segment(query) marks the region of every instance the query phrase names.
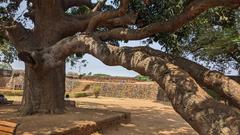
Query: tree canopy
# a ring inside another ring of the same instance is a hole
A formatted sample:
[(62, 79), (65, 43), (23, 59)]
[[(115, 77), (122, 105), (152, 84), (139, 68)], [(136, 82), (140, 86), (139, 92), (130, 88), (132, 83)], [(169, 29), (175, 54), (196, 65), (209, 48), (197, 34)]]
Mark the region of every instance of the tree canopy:
[[(177, 31), (173, 33), (167, 33), (163, 32), (157, 33), (147, 38), (144, 42), (146, 45), (151, 44), (154, 42), (158, 42), (161, 46), (163, 51), (174, 55), (187, 57), (188, 56), (192, 56), (196, 62), (204, 61), (206, 65), (222, 72), (232, 69), (239, 70), (240, 53), (239, 48), (239, 17), (239, 12), (237, 8), (221, 8), (217, 7), (209, 10), (190, 23), (181, 28)], [(127, 25), (123, 27), (132, 27), (141, 28), (152, 23), (160, 21), (166, 21), (173, 18), (178, 15), (183, 11), (185, 6), (189, 4), (192, 0), (171, 0), (173, 1), (159, 0), (151, 1), (131, 0), (128, 7), (131, 12), (138, 13), (135, 26)], [(31, 2), (21, 1), (22, 0), (14, 1), (10, 1), (10, 2), (2, 0), (0, 7), (0, 21), (6, 23), (13, 18), (17, 21), (21, 22), (26, 26), (31, 19), (26, 10), (31, 11)], [(0, 34), (1, 44), (4, 45), (0, 48), (1, 52), (1, 61), (9, 62), (13, 62), (13, 59), (16, 59), (15, 55), (15, 51)], [(78, 5), (68, 9), (66, 12), (70, 15), (84, 15), (92, 13), (89, 5)], [(100, 10), (104, 11), (107, 10), (112, 10), (119, 6), (120, 0), (112, 0), (107, 4), (102, 6)], [(82, 57), (81, 53), (76, 55), (72, 55), (68, 60), (72, 65), (76, 63), (78, 59)], [(98, 29), (100, 32), (108, 29), (106, 26)], [(25, 2), (27, 7), (18, 5)], [(119, 44), (115, 39), (114, 43)]]

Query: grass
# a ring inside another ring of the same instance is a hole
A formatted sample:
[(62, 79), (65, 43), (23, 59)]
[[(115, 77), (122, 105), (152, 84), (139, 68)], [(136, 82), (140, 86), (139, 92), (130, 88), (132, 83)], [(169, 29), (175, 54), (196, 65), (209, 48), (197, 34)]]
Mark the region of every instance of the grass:
[(80, 92), (73, 92), (75, 93), (70, 92), (66, 92), (65, 96), (66, 98), (66, 95), (69, 95), (69, 98), (77, 98), (90, 96), (86, 93)]
[[(15, 96), (23, 96), (23, 90), (0, 90), (0, 94), (4, 94), (3, 95), (8, 97)], [(90, 96), (86, 93), (80, 92), (73, 92), (75, 93), (71, 92), (71, 93), (68, 92), (64, 95), (69, 95), (70, 98), (77, 98)]]
[(22, 96), (23, 94), (23, 90), (0, 90), (0, 94), (3, 94), (5, 96)]

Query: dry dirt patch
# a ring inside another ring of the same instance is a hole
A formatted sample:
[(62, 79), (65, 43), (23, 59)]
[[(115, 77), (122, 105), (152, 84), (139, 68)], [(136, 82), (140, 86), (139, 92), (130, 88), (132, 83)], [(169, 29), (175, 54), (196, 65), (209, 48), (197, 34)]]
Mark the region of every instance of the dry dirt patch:
[[(132, 99), (120, 98), (103, 97), (97, 98), (89, 97), (83, 98), (72, 99), (77, 101), (79, 107), (83, 108), (102, 109), (117, 111), (124, 111), (131, 112), (131, 123), (127, 124), (121, 124), (121, 126), (107, 130), (104, 130), (102, 134), (105, 135), (198, 135), (173, 109), (169, 103), (151, 101), (151, 100)], [(18, 101), (22, 99), (20, 97), (16, 98), (8, 98), (12, 100), (14, 99)]]
[[(71, 133), (82, 133), (78, 135), (89, 135), (89, 133), (92, 133), (102, 129), (103, 128), (114, 126), (127, 119), (124, 119), (126, 114), (122, 112), (109, 111), (105, 110), (93, 109), (81, 108), (73, 109), (68, 109), (65, 114), (53, 115), (41, 115), (27, 116), (21, 117), (18, 112), (16, 112), (19, 106), (20, 105), (10, 105), (6, 106), (0, 106), (0, 119), (3, 120), (7, 120), (13, 122), (20, 123), (20, 124), (17, 128), (17, 135), (42, 134), (60, 134), (72, 132)], [(83, 129), (80, 132), (79, 131), (79, 129)]]
[(126, 111), (131, 113), (131, 124), (122, 124), (118, 128), (114, 128), (110, 130), (104, 130), (103, 135), (197, 135), (197, 133), (191, 128), (189, 124), (184, 121), (173, 109), (169, 103), (163, 102), (158, 102), (150, 100), (137, 99), (117, 98), (103, 97), (97, 98), (92, 98), (86, 97), (75, 99), (80, 107), (91, 108), (100, 108), (109, 110), (120, 111)]

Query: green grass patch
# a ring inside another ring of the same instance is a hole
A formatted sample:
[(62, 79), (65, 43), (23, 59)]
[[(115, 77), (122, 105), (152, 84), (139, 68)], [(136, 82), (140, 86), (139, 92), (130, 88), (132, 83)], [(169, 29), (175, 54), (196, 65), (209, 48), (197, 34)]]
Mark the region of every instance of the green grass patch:
[(73, 92), (75, 93), (70, 92), (66, 92), (65, 94), (65, 98), (67, 94), (69, 97), (70, 98), (77, 98), (90, 96), (86, 93), (80, 92)]
[(73, 94), (74, 98), (86, 97), (89, 96), (85, 93), (75, 93)]
[(23, 91), (21, 90), (5, 90), (7, 91), (3, 90), (5, 91), (0, 91), (0, 94), (3, 94), (5, 96), (23, 96)]

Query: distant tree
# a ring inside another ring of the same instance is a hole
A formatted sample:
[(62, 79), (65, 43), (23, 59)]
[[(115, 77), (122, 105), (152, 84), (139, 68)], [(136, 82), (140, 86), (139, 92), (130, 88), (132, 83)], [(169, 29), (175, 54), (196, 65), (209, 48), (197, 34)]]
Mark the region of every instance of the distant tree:
[(89, 71), (88, 76), (91, 76), (92, 74), (92, 72), (90, 72)]
[(137, 80), (144, 81), (151, 81), (150, 77), (146, 76), (138, 75), (135, 77)]
[(0, 62), (0, 69), (8, 70), (12, 70), (12, 66), (10, 64), (6, 63)]
[(102, 73), (97, 73), (99, 74), (95, 74), (92, 76), (99, 77), (110, 77), (111, 75), (104, 74)]

